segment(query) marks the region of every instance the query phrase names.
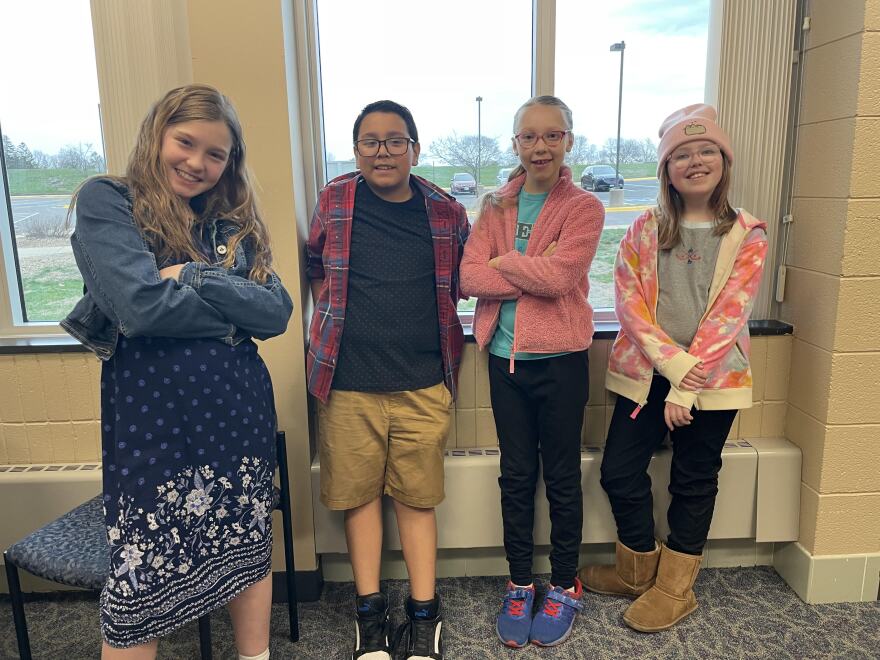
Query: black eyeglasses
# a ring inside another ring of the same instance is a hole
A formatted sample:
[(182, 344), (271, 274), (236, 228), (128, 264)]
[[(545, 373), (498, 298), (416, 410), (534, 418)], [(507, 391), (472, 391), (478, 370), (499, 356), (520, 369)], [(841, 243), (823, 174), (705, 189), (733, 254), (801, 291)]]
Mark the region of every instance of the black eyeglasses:
[(410, 144), (415, 144), (415, 140), (407, 137), (394, 137), (381, 140), (369, 138), (355, 141), (355, 148), (358, 154), (363, 157), (373, 157), (377, 156), (381, 145), (385, 145), (386, 152), (392, 156), (398, 156), (406, 154)]

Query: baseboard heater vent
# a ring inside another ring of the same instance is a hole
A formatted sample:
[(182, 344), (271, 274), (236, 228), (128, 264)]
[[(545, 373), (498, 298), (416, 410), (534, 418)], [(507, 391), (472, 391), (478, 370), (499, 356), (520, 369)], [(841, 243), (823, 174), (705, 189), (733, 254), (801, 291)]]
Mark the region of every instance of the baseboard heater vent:
[[(758, 438), (726, 443), (715, 511), (709, 539), (753, 539), (758, 542), (779, 542), (796, 540), (798, 536), (801, 462), (801, 450), (784, 438)], [(500, 451), (496, 448), (453, 448), (445, 452), (446, 500), (437, 508), (439, 548), (495, 548), (503, 546), (498, 479)], [(616, 537), (616, 530), (607, 499), (599, 483), (602, 448), (583, 447), (581, 457), (584, 510), (583, 543), (612, 543)], [(347, 553), (341, 512), (330, 511), (319, 502), (320, 464), (317, 456), (311, 467), (316, 549), (320, 553)], [(665, 513), (669, 503), (668, 483), (672, 450), (664, 449), (654, 455), (650, 466), (657, 533), (664, 538), (668, 532)], [(534, 536), (536, 545), (549, 545), (549, 515), (543, 482), (538, 480)], [(386, 549), (400, 550), (399, 540), (392, 508), (387, 499), (384, 505)]]

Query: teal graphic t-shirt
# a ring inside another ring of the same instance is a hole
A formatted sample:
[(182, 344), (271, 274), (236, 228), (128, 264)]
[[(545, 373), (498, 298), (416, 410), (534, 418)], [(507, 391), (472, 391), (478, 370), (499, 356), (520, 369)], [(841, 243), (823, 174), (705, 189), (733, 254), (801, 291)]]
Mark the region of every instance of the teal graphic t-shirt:
[[(546, 200), (548, 193), (528, 193), (521, 189), (518, 200), (518, 211), (514, 245), (515, 249), (521, 254), (525, 254), (533, 226)], [(516, 300), (507, 300), (502, 302), (498, 325), (489, 346), (489, 353), (509, 360), (513, 342), (517, 302)], [(516, 360), (539, 359), (559, 356), (565, 353), (530, 353), (518, 351), (514, 356)]]

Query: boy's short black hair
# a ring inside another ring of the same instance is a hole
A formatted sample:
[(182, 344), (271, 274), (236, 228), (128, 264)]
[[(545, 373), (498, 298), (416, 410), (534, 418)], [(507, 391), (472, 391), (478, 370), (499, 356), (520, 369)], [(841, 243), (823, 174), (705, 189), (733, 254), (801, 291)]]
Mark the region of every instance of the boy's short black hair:
[(381, 100), (369, 104), (363, 108), (355, 121), (353, 131), (353, 143), (357, 142), (360, 126), (364, 118), (369, 114), (375, 112), (380, 112), (396, 114), (404, 120), (410, 137), (416, 142), (418, 142), (418, 132), (411, 112), (405, 106), (390, 100)]

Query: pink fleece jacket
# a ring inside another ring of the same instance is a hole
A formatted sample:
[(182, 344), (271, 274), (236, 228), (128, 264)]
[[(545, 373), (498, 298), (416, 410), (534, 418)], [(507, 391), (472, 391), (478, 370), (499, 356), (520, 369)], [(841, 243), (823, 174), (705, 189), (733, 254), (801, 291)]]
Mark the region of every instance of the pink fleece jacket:
[[(590, 346), (593, 333), (593, 312), (587, 300), (589, 291), (588, 272), (597, 249), (604, 222), (604, 207), (596, 196), (573, 186), (570, 168), (563, 166), (559, 179), (550, 192), (532, 230), (525, 255), (521, 254), (514, 248), (514, 236), (517, 218), (517, 197), (525, 181), (525, 174), (508, 183), (495, 194), (502, 198), (501, 206), (491, 206), (482, 212), (466, 244), (460, 268), (461, 288), (464, 295), (478, 297), (473, 324), (473, 333), (481, 350), (491, 341), (497, 326), (502, 300), (518, 300), (512, 352), (554, 353), (584, 350)], [(554, 240), (558, 245), (550, 257), (540, 256)], [(488, 261), (501, 255), (498, 269), (489, 266)]]

